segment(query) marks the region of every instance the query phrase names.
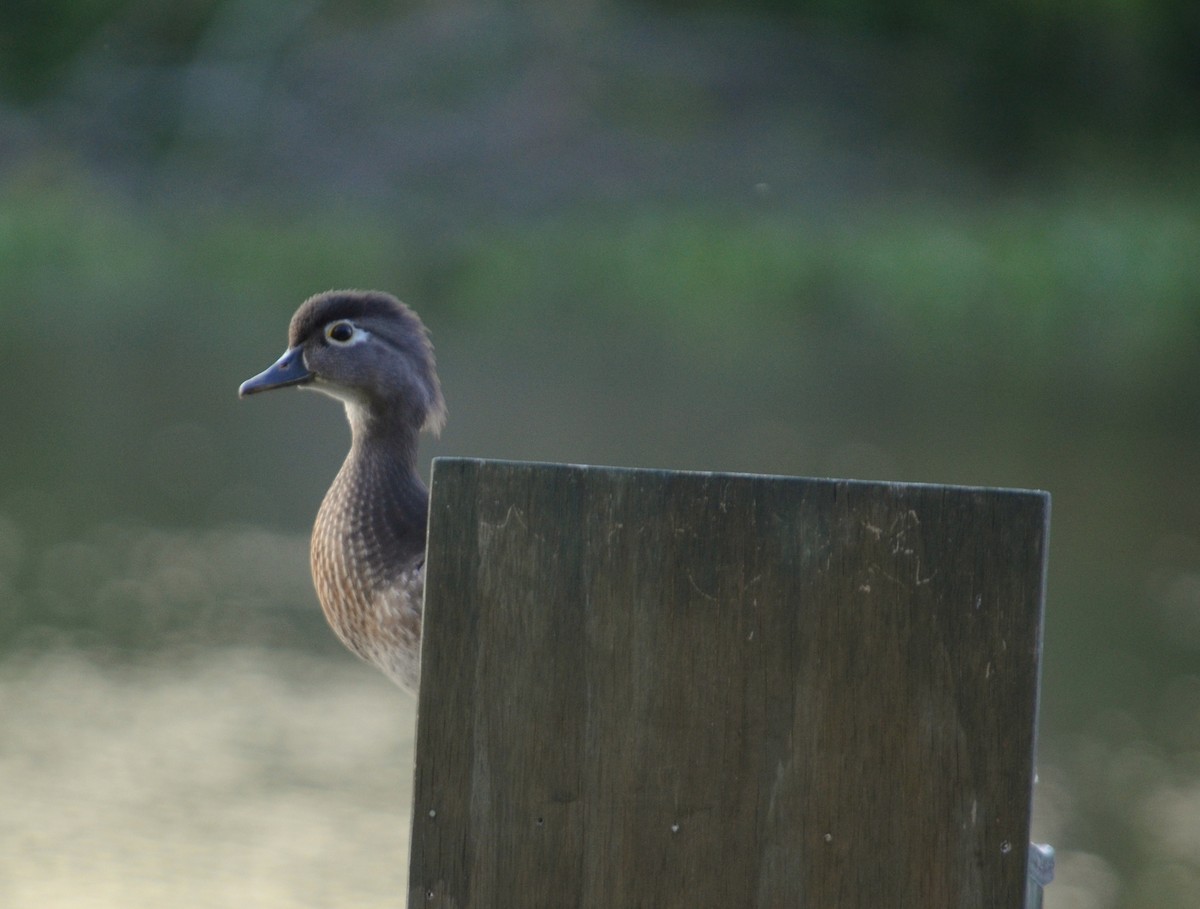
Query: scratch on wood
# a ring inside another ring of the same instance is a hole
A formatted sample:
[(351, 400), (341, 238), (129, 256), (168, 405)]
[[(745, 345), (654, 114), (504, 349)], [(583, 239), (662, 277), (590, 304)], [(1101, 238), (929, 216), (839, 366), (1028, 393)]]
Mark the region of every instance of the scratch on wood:
[(691, 572), (687, 572), (686, 576), (693, 589), (699, 594), (706, 599), (713, 602), (717, 602), (717, 598), (715, 596), (705, 592), (697, 585)]
[(920, 521), (914, 509), (911, 509), (894, 519), (889, 529), (893, 542), (892, 554), (913, 555), (913, 549), (905, 545), (907, 533), (911, 527), (920, 526)]
[(921, 561), (920, 556), (917, 556), (915, 569), (914, 573), (916, 586), (924, 586), (931, 582), (937, 574), (936, 569), (922, 578), (921, 571)]
[(528, 530), (528, 526), (520, 509), (515, 505), (509, 505), (504, 518), (498, 522), (490, 522), (481, 518), (478, 523), (477, 534), (478, 545), (482, 555), (487, 552), (495, 535), (507, 529), (511, 521), (515, 519), (522, 529)]
[(506, 528), (511, 520), (515, 517), (517, 521), (523, 528), (527, 529), (527, 525), (521, 512), (516, 505), (510, 505), (503, 520), (498, 523), (488, 525), (495, 530), (502, 530)]

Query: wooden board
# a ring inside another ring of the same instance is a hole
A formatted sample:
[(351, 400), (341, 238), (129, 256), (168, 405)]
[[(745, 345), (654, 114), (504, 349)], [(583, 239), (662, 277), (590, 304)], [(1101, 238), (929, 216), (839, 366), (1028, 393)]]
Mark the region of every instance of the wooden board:
[(440, 459), (433, 474), (409, 895), (409, 907), (687, 907), (972, 907), (1021, 907), (1025, 891), (1049, 498), (1032, 492)]

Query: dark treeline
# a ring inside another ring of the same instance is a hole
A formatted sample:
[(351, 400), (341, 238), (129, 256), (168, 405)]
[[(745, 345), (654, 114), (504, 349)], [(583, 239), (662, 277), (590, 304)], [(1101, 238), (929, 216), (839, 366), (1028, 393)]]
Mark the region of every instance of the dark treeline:
[[(736, 15), (764, 18), (797, 35), (853, 45), (866, 41), (894, 61), (895, 93), (887, 100), (906, 123), (995, 171), (1020, 171), (1101, 148), (1122, 156), (1173, 155), (1180, 139), (1193, 140), (1200, 129), (1200, 5), (1188, 0), (1114, 0), (1104, 3), (985, 0), (969, 4), (914, 0), (904, 3), (862, 0), (797, 3), (786, 0), (708, 0), (699, 4), (672, 0), (647, 0), (623, 8), (629, 13)], [(34, 105), (55, 94), (80, 56), (99, 45), (135, 66), (176, 67), (196, 58), (211, 22), (232, 14), (248, 22), (246, 42), (254, 43), (254, 11), (245, 0), (189, 0), (169, 4), (140, 0), (18, 0), (0, 5), (0, 94), (9, 104)], [(367, 0), (325, 4), (310, 11), (322, 28), (360, 27), (400, 16), (425, 4), (396, 5)], [(527, 12), (572, 20), (571, 7), (557, 4)]]

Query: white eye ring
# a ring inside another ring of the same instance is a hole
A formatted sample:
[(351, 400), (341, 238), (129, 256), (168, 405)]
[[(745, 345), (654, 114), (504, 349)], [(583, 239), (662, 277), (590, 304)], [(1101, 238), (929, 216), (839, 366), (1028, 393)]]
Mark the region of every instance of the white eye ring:
[(327, 340), (337, 346), (345, 347), (361, 343), (369, 338), (369, 333), (358, 327), (348, 320), (343, 319), (332, 322), (325, 327), (324, 334)]

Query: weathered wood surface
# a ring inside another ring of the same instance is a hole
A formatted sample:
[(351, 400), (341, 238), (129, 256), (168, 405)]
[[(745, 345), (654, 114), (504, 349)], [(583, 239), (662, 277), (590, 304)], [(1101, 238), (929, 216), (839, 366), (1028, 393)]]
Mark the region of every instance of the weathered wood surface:
[(1015, 908), (1024, 902), (1049, 497), (1030, 492), (443, 460), (434, 467), (410, 873), (410, 907), (648, 907)]

